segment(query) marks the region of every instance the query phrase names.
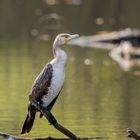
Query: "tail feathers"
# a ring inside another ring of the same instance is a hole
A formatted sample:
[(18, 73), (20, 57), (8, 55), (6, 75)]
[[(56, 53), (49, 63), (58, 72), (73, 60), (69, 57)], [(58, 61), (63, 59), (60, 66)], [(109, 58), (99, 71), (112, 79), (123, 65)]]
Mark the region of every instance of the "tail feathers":
[(35, 118), (35, 116), (36, 112), (35, 112), (33, 113), (31, 114), (33, 115), (29, 115), (29, 113), (28, 113), (25, 121), (22, 128), (21, 134), (24, 134), (29, 133), (32, 128)]

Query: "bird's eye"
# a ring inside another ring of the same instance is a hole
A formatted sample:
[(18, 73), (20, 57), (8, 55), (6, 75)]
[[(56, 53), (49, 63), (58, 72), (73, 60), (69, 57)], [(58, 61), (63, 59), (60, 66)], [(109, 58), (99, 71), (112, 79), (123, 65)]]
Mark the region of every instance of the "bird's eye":
[(66, 35), (65, 34), (65, 38), (68, 38), (70, 36)]

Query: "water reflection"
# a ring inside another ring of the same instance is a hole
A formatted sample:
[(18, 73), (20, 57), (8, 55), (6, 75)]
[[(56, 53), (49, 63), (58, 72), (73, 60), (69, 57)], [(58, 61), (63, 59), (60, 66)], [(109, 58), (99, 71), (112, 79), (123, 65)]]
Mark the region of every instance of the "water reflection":
[(130, 67), (139, 66), (140, 66), (140, 50), (139, 48), (135, 48), (131, 43), (132, 42), (122, 42), (119, 46), (111, 50), (110, 55), (112, 59), (118, 62), (123, 70), (128, 71), (132, 68)]

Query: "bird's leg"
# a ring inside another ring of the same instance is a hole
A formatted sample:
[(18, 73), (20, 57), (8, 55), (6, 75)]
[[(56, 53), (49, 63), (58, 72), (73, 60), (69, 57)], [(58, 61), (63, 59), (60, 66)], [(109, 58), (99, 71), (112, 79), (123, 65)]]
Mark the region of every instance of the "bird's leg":
[(41, 106), (33, 97), (32, 95), (29, 95), (29, 99), (34, 106), (40, 111), (41, 111), (42, 114), (45, 115), (45, 116), (48, 120), (50, 124), (53, 124), (57, 122), (57, 121), (50, 111), (49, 109), (46, 109)]

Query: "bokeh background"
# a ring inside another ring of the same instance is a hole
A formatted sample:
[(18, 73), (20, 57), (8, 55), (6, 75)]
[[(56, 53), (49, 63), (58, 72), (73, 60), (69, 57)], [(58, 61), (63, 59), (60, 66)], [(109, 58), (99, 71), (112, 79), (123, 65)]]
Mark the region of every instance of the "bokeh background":
[(140, 24), (139, 13), (139, 4), (140, 4), (139, 0), (132, 1), (130, 0), (103, 0), (105, 1), (99, 0), (29, 0), (31, 1), (23, 0), (11, 0), (13, 1), (5, 0), (1, 0), (0, 9), (0, 16), (1, 20), (0, 25), (0, 33), (1, 37), (9, 36), (16, 37), (25, 34), (25, 35), (30, 34), (33, 29), (39, 29), (43, 32), (48, 31), (50, 27), (59, 32), (63, 31), (76, 32), (83, 34), (92, 34), (104, 30), (116, 30), (129, 27), (132, 28), (139, 28)]
[[(75, 33), (82, 35), (92, 35), (99, 32), (119, 30), (127, 28), (140, 28), (139, 8), (140, 0), (59, 0), (1, 0), (0, 3), (0, 131), (7, 132), (13, 135), (20, 136), (20, 131), (27, 112), (28, 96), (31, 86), (34, 80), (46, 63), (53, 58), (52, 53), (52, 43), (54, 38), (57, 34), (62, 32)], [(126, 133), (126, 128), (130, 127), (140, 132), (140, 111), (139, 107), (140, 93), (139, 95), (140, 87), (140, 77), (139, 67), (134, 67), (128, 71), (123, 71), (116, 62), (113, 61), (109, 56), (107, 51), (86, 47), (82, 48), (78, 46), (65, 46), (64, 49), (67, 53), (69, 57), (66, 73), (66, 80), (63, 90), (54, 106), (52, 111), (61, 124), (68, 128), (77, 135), (83, 137), (98, 137), (102, 138), (107, 137), (111, 140), (127, 140)], [(63, 135), (48, 124), (47, 120), (38, 118), (37, 116), (34, 126), (28, 137), (42, 137), (46, 136), (63, 137)]]

